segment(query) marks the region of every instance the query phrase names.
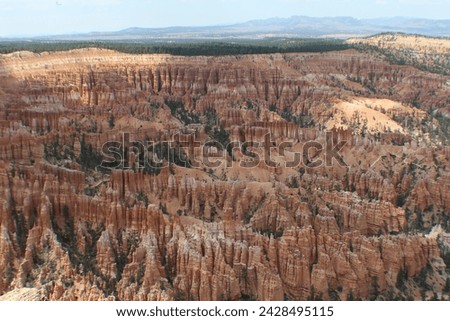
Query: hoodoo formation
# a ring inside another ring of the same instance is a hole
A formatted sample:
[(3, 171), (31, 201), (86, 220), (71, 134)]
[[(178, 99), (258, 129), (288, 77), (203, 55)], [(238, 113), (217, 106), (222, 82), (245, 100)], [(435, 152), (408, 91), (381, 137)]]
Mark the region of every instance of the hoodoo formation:
[[(94, 48), (48, 53), (17, 52), (0, 56), (0, 299), (95, 300), (246, 300), (449, 299), (450, 235), (450, 182), (449, 159), (450, 75), (386, 61), (379, 51), (352, 49), (332, 52), (196, 57), (161, 55), (134, 55)], [(143, 164), (133, 142), (142, 142), (153, 151)], [(198, 149), (209, 141), (220, 142), (207, 149), (210, 164), (201, 160), (206, 152)], [(342, 142), (336, 150), (343, 162), (325, 155)], [(104, 145), (111, 143), (119, 154), (105, 153)], [(253, 153), (260, 155), (260, 161), (247, 168), (248, 160), (255, 160)], [(104, 156), (123, 155), (122, 163)], [(105, 159), (115, 166), (103, 167)], [(270, 159), (263, 157), (269, 149)]]

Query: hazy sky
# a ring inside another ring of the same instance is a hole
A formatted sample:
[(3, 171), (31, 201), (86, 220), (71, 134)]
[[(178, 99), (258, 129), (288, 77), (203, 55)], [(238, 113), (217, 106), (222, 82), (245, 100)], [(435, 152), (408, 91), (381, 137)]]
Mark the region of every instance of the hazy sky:
[(352, 16), (358, 18), (369, 18), (403, 16), (439, 19), (450, 19), (450, 0), (0, 0), (0, 36), (58, 34), (95, 31), (113, 31), (133, 27), (159, 27), (187, 25), (193, 26), (225, 24), (272, 17), (289, 17), (293, 15), (304, 15), (316, 17), (329, 16)]

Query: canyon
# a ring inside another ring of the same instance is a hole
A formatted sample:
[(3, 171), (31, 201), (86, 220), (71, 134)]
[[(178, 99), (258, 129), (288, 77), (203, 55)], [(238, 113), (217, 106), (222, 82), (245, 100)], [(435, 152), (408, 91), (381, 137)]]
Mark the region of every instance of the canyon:
[[(0, 299), (29, 300), (424, 300), (450, 299), (450, 150), (448, 145), (450, 75), (422, 70), (409, 64), (397, 65), (372, 52), (353, 49), (332, 52), (217, 56), (132, 55), (104, 49), (88, 48), (77, 50), (48, 53), (17, 52), (0, 56)], [(132, 141), (173, 142), (167, 154), (155, 152), (162, 165), (152, 169), (139, 163), (139, 153), (131, 147), (124, 154), (129, 166), (102, 167), (104, 143), (122, 142), (126, 132)], [(318, 148), (301, 153), (313, 141), (324, 147), (344, 142), (339, 151), (344, 164), (335, 159), (320, 166), (311, 165), (323, 156)], [(203, 144), (211, 140), (220, 142), (213, 155), (224, 160), (216, 167), (198, 161), (203, 152), (190, 150), (194, 141)], [(262, 161), (248, 168), (241, 165), (251, 154), (270, 149), (272, 163)], [(171, 148), (183, 143), (182, 153), (173, 155)], [(303, 156), (302, 161), (288, 166), (295, 154)], [(235, 142), (239, 148), (226, 149), (226, 142)], [(284, 151), (273, 147), (288, 142)]]

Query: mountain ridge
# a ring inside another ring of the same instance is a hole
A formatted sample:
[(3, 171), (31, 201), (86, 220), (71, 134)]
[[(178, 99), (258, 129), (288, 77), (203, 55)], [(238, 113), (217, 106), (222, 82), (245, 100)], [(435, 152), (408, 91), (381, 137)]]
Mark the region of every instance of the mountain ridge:
[(240, 23), (226, 25), (204, 26), (174, 26), (159, 28), (131, 27), (116, 31), (108, 32), (95, 31), (95, 32), (64, 35), (54, 35), (31, 37), (19, 37), (15, 39), (60, 40), (149, 40), (172, 39), (258, 39), (272, 37), (290, 37), (294, 38), (305, 37), (346, 38), (366, 36), (387, 32), (399, 32), (437, 37), (450, 36), (450, 19), (438, 20), (410, 17), (390, 17), (366, 19), (359, 19), (351, 17), (312, 17), (295, 15), (288, 18), (281, 18), (277, 17), (257, 20), (251, 20)]

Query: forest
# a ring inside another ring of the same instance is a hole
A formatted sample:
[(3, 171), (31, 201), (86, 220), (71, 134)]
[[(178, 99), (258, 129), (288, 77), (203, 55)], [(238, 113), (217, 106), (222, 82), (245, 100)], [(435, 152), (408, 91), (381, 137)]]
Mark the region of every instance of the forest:
[(32, 40), (28, 41), (0, 41), (0, 53), (5, 54), (20, 51), (29, 51), (37, 53), (45, 52), (60, 51), (94, 47), (114, 50), (125, 53), (136, 54), (166, 54), (186, 56), (216, 56), (227, 55), (283, 53), (298, 52), (322, 52), (343, 50), (351, 47), (342, 40), (330, 39), (295, 39), (273, 38), (274, 39), (254, 40), (214, 41), (205, 41), (199, 40), (185, 41), (181, 40), (171, 41), (160, 41), (156, 42), (150, 41), (51, 41)]

